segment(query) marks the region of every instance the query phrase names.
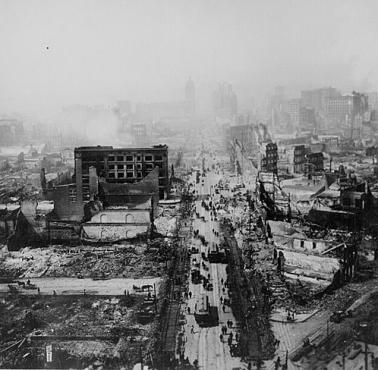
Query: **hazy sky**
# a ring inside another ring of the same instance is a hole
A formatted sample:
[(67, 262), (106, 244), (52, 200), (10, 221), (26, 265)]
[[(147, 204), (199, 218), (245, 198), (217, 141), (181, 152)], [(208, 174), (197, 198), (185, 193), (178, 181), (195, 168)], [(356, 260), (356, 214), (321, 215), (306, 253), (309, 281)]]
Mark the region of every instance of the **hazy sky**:
[(243, 1), (197, 0), (156, 0), (146, 1), (90, 0), (86, 1), (74, 0), (0, 0), (0, 114), (9, 110), (42, 111), (71, 103), (94, 104), (111, 104), (120, 99), (129, 99), (133, 101), (159, 101), (181, 99), (183, 85), (191, 75), (200, 92), (211, 90), (217, 81), (231, 82), (242, 101), (247, 102), (262, 91), (266, 93), (276, 85), (287, 85), (296, 89), (329, 85), (345, 89), (378, 89), (378, 50), (377, 46), (378, 24), (378, 0), (247, 0)]

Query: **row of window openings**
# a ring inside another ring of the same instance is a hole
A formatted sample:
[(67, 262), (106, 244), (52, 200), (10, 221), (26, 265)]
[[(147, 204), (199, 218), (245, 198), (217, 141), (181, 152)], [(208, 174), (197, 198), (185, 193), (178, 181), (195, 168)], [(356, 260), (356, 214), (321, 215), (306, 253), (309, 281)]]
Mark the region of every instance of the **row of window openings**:
[[(108, 166), (109, 170), (113, 170), (115, 169), (122, 170), (124, 169), (129, 170), (134, 170), (134, 165), (132, 164), (127, 164), (125, 165), (121, 164), (115, 165), (111, 164)], [(137, 164), (136, 167), (137, 170), (142, 170), (142, 164)], [(151, 168), (152, 170), (153, 166), (151, 163), (145, 166), (147, 169)]]
[[(121, 164), (113, 165), (115, 164), (110, 164), (108, 167), (109, 170), (116, 170), (116, 169), (120, 170), (124, 170), (124, 169), (128, 170), (132, 170), (132, 172), (135, 168), (138, 170), (142, 170), (142, 168), (143, 168), (141, 163), (139, 163), (135, 165), (133, 164), (127, 164), (125, 165)], [(148, 163), (144, 166), (147, 170), (151, 170), (154, 168), (154, 164)], [(89, 168), (83, 167), (83, 172), (88, 174)], [(100, 169), (102, 170), (106, 169), (104, 165), (101, 165)], [(159, 167), (161, 166), (157, 165), (155, 165)]]
[[(135, 173), (130, 171), (131, 172), (126, 172), (126, 176), (125, 177), (125, 172), (109, 172), (108, 175), (109, 178), (116, 178), (115, 174), (117, 173), (117, 178), (135, 178)], [(138, 178), (142, 178), (142, 172), (137, 171), (136, 176)], [(164, 173), (160, 171), (159, 175), (160, 177), (164, 177)]]
[[(135, 173), (130, 171), (131, 172), (126, 172), (126, 174), (125, 176), (125, 172), (117, 172), (117, 177), (115, 176), (116, 172), (109, 172), (108, 174), (108, 178), (142, 178), (143, 176), (142, 172), (137, 172), (135, 177)], [(89, 184), (89, 178), (83, 178), (83, 183), (85, 184)], [(159, 177), (164, 177), (164, 173), (160, 172), (162, 173), (159, 173)]]
[[(125, 155), (127, 156), (110, 156), (108, 157), (108, 161), (119, 161), (134, 162), (134, 156), (130, 155)], [(151, 155), (145, 155), (144, 158), (145, 161), (153, 161), (153, 156)], [(159, 155), (155, 155), (155, 161), (162, 161), (163, 159), (163, 157)], [(139, 155), (135, 156), (137, 162), (141, 162), (142, 160), (142, 156), (137, 156)]]
[[(135, 178), (135, 176), (134, 172), (126, 172), (126, 177), (124, 172), (118, 172), (117, 174), (117, 178)], [(109, 179), (110, 178), (116, 178), (116, 173), (114, 172), (112, 172), (108, 174)], [(137, 178), (142, 178), (142, 172), (137, 172)]]

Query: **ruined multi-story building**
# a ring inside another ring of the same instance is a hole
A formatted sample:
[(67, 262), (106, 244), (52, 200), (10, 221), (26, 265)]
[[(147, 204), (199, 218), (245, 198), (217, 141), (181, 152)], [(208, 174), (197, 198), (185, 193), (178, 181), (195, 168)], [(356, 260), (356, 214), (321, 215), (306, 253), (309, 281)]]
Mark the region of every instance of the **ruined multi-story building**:
[(46, 199), (54, 201), (54, 213), (52, 219), (60, 221), (65, 220), (79, 222), (88, 221), (93, 215), (92, 208), (98, 211), (97, 206), (100, 202), (102, 207), (108, 208), (113, 206), (126, 209), (137, 207), (141, 205), (146, 209), (151, 209), (151, 218), (154, 217), (159, 199), (166, 197), (169, 191), (168, 168), (168, 149), (166, 145), (160, 145), (149, 148), (120, 148), (116, 149), (111, 146), (83, 147), (76, 148), (74, 152), (75, 162), (75, 173), (72, 182), (54, 186), (46, 191)]
[(306, 161), (306, 149), (305, 145), (298, 145), (296, 146), (295, 146), (293, 151), (294, 157), (294, 163), (293, 167), (294, 173), (302, 173), (304, 170), (305, 165)]
[(150, 172), (156, 167), (159, 167), (159, 195), (162, 200), (169, 193), (168, 162), (168, 147), (165, 145), (157, 145), (149, 148), (114, 148), (111, 146), (92, 146), (75, 148), (75, 174), (77, 189), (77, 197), (85, 201), (90, 199), (89, 174), (89, 168), (93, 166), (96, 168), (97, 175), (108, 183), (133, 183), (141, 181)]
[(278, 151), (277, 145), (276, 143), (268, 142), (270, 143), (265, 143), (262, 145), (263, 149), (266, 152), (262, 155), (261, 164), (261, 170), (264, 171), (268, 172), (277, 173)]
[(308, 172), (313, 173), (319, 172), (323, 172), (324, 170), (324, 156), (322, 152), (317, 152), (313, 153), (310, 153), (306, 154)]
[(332, 124), (342, 124), (347, 131), (346, 134), (352, 138), (359, 138), (361, 134), (361, 130), (365, 115), (368, 110), (368, 96), (354, 91), (352, 94), (329, 99), (327, 105), (327, 119)]

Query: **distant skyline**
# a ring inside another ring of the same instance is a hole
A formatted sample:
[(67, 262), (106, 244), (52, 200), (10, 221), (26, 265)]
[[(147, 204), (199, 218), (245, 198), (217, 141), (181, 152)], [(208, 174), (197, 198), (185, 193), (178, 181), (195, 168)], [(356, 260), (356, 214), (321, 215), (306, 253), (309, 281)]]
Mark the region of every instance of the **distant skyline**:
[(184, 86), (189, 76), (194, 80), (198, 99), (206, 102), (218, 82), (226, 81), (232, 84), (242, 107), (246, 108), (273, 90), (276, 85), (286, 85), (288, 92), (331, 85), (344, 91), (359, 90), (378, 90), (378, 51), (375, 46), (378, 32), (378, 2), (374, 0), (355, 1), (349, 0), (319, 0), (315, 1), (291, 0), (230, 1), (216, 0), (136, 0), (132, 1), (104, 0), (0, 0), (0, 42), (3, 52), (0, 61), (0, 114), (16, 111), (22, 113), (46, 113), (70, 104), (111, 104), (118, 100), (145, 101), (161, 101), (174, 100), (184, 96)]

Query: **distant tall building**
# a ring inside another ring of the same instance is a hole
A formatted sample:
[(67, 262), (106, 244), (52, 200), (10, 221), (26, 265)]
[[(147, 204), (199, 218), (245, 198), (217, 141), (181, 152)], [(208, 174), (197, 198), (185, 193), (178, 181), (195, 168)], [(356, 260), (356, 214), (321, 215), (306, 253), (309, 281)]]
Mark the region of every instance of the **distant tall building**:
[(237, 97), (232, 88), (232, 84), (224, 83), (223, 84), (219, 84), (218, 89), (214, 93), (213, 98), (214, 108), (214, 112), (217, 117), (224, 118), (232, 119), (236, 116), (237, 112)]
[(326, 111), (327, 103), (330, 99), (338, 98), (342, 95), (337, 89), (330, 87), (321, 88), (310, 90), (306, 90), (301, 92), (301, 102), (302, 106), (312, 108), (318, 111)]
[(190, 105), (193, 113), (195, 110), (195, 87), (193, 82), (191, 78), (190, 77), (185, 86), (185, 99)]
[(149, 145), (150, 138), (147, 132), (147, 125), (144, 123), (132, 123), (130, 127), (130, 131), (132, 138), (132, 142), (133, 146), (140, 147), (145, 147)]
[(297, 129), (302, 130), (313, 130), (316, 126), (316, 121), (315, 108), (308, 106), (304, 106), (301, 99), (291, 99), (286, 101), (284, 105), (284, 110), (289, 114), (291, 126)]
[(368, 94), (367, 92), (368, 100), (369, 110), (378, 110), (378, 92), (369, 92)]
[(288, 113), (290, 118), (291, 124), (294, 127), (298, 127), (300, 122), (300, 113), (301, 103), (300, 99), (291, 99), (291, 100), (286, 101), (284, 110)]
[(348, 127), (348, 130), (350, 130), (350, 137), (354, 138), (359, 137), (362, 124), (365, 114), (368, 110), (368, 96), (354, 91), (351, 95), (346, 95), (338, 97), (339, 98), (329, 99), (327, 106), (327, 116), (330, 122), (338, 124), (343, 124)]
[(309, 130), (311, 131), (316, 128), (316, 121), (315, 110), (314, 108), (306, 107), (300, 107), (299, 114), (299, 125), (300, 129), (305, 130)]

